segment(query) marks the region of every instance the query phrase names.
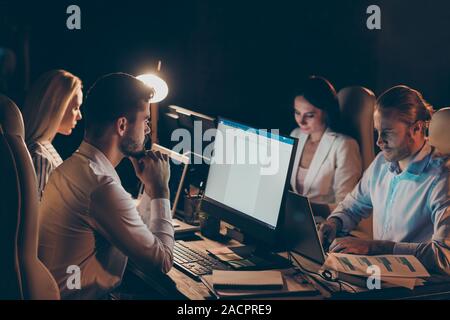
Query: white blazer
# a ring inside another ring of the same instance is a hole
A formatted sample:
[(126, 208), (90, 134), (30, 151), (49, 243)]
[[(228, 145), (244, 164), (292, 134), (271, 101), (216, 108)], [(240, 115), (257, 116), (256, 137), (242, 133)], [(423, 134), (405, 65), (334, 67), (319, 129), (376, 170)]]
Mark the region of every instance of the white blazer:
[[(330, 205), (332, 210), (355, 187), (361, 176), (362, 172), (362, 163), (358, 143), (354, 139), (342, 134), (336, 133), (327, 128), (320, 141), (304, 180), (303, 195), (308, 197), (311, 202)], [(298, 193), (296, 189), (296, 181), (298, 168), (301, 157), (308, 135), (301, 132), (299, 127), (291, 131), (291, 136), (299, 140), (291, 178), (291, 186), (294, 191)]]

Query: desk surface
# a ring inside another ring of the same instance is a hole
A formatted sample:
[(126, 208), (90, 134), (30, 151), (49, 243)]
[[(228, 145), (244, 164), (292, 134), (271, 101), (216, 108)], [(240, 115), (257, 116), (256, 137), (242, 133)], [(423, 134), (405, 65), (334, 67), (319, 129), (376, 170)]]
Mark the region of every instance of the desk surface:
[[(356, 299), (450, 299), (450, 278), (437, 278), (431, 283), (425, 286), (417, 287), (413, 290), (409, 290), (405, 288), (389, 288), (355, 293), (349, 292), (345, 292), (328, 294), (324, 289), (319, 287), (324, 295), (311, 293), (307, 295), (289, 297), (289, 299)], [(192, 300), (197, 300), (214, 299), (214, 297), (206, 286), (201, 282), (193, 279), (174, 267), (171, 270), (166, 276), (161, 276), (155, 277), (140, 271), (136, 266), (131, 265), (130, 270), (148, 285), (160, 292), (163, 298), (172, 299), (186, 298)], [(197, 233), (198, 239), (192, 241), (184, 240), (195, 248), (204, 250), (215, 247), (239, 245), (238, 241), (230, 240), (225, 242), (221, 241), (215, 241), (204, 237)], [(317, 265), (301, 257), (301, 263), (309, 270), (317, 270)]]

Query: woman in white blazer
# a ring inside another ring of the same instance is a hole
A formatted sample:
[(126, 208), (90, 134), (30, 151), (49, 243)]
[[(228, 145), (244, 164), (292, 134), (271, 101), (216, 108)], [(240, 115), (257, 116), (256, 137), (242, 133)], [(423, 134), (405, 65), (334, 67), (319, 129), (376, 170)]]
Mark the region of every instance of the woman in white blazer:
[(320, 77), (312, 76), (306, 82), (302, 91), (296, 95), (294, 102), (295, 117), (298, 127), (292, 131), (291, 136), (299, 139), (291, 180), (291, 186), (294, 191), (308, 197), (313, 204), (323, 204), (331, 212), (356, 185), (362, 175), (362, 163), (358, 143), (352, 138), (341, 133), (340, 114), (336, 91), (329, 81)]

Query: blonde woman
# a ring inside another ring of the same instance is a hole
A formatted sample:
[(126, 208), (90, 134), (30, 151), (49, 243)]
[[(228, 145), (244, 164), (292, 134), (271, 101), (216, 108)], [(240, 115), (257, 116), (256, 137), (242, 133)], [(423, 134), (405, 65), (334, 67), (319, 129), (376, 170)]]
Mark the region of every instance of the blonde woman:
[(78, 121), (82, 118), (80, 110), (83, 97), (81, 80), (69, 72), (62, 70), (53, 70), (45, 73), (35, 82), (26, 98), (23, 113), (25, 128), (26, 143), (31, 154), (36, 172), (38, 184), (38, 194), (40, 199), (51, 172), (63, 162), (59, 154), (52, 145), (52, 141), (57, 133), (70, 136)]

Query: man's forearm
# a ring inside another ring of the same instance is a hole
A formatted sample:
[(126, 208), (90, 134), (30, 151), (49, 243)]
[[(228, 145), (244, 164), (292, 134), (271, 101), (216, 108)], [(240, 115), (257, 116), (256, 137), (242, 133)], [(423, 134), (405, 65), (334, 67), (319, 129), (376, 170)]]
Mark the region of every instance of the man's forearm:
[(328, 219), (330, 221), (336, 225), (336, 231), (337, 233), (341, 232), (343, 227), (343, 223), (341, 219), (338, 217), (332, 217)]
[(394, 252), (395, 242), (390, 241), (374, 240), (372, 242), (371, 240), (370, 250), (370, 254), (373, 255), (378, 255), (393, 254)]

